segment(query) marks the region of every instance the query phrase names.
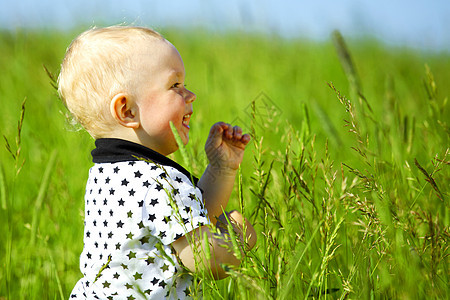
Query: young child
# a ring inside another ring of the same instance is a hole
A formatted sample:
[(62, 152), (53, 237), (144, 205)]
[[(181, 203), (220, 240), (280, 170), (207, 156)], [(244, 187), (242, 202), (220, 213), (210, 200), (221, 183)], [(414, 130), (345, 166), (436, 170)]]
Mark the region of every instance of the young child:
[(67, 50), (58, 80), (60, 97), (74, 117), (95, 139), (96, 148), (92, 152), (94, 166), (90, 168), (85, 197), (84, 248), (80, 258), (80, 268), (83, 275), (74, 288), (70, 297), (77, 299), (182, 299), (195, 295), (192, 272), (205, 272), (217, 279), (227, 276), (222, 266), (240, 264), (239, 260), (233, 251), (231, 236), (227, 228), (232, 228), (243, 246), (240, 251), (247, 251), (255, 245), (257, 235), (250, 223), (237, 211), (224, 214), (234, 183), (236, 172), (243, 157), (244, 150), (250, 139), (239, 127), (220, 122), (212, 126), (205, 147), (209, 164), (199, 181), (182, 167), (166, 156), (179, 149), (169, 123), (174, 126), (184, 144), (188, 143), (191, 116), (196, 95), (184, 87), (185, 71), (182, 59), (174, 46), (155, 31), (139, 27), (114, 26), (88, 30), (75, 39)]

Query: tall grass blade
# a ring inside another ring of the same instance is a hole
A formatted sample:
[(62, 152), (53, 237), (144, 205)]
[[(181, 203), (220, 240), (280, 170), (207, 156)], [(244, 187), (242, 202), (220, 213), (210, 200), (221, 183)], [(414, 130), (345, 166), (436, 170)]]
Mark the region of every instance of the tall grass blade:
[(316, 235), (324, 221), (325, 220), (321, 220), (321, 222), (317, 225), (310, 238), (308, 242), (297, 260), (297, 262), (293, 269), (292, 268), (291, 274), (284, 288), (283, 294), (281, 295), (280, 299), (287, 299), (291, 289), (294, 282), (294, 277), (298, 276), (297, 271), (300, 265), (303, 261), (303, 258), (311, 246)]
[(51, 154), (43, 175), (37, 198), (36, 199), (33, 214), (31, 226), (31, 233), (30, 244), (33, 246), (35, 243), (37, 234), (38, 226), (38, 222), (40, 217), (41, 207), (43, 202), (50, 183), (50, 177), (56, 162), (57, 154), (57, 150), (53, 150)]
[(1, 207), (4, 211), (5, 210), (7, 209), (6, 190), (6, 185), (5, 176), (3, 168), (3, 166), (0, 166), (0, 199)]
[(417, 160), (416, 158), (414, 161), (416, 166), (421, 172), (425, 177), (425, 179), (432, 187), (435, 191), (436, 191), (437, 195), (441, 201), (444, 201), (444, 196), (438, 187), (435, 181), (431, 175), (421, 166)]
[(341, 33), (336, 29), (332, 34), (332, 38), (339, 60), (349, 82), (351, 88), (355, 91), (357, 95), (361, 94), (361, 85), (359, 76), (352, 58), (344, 39)]
[(343, 37), (340, 32), (336, 30), (332, 33), (333, 41), (334, 45), (339, 58), (339, 60), (348, 80), (350, 87), (353, 92), (359, 99), (360, 103), (364, 102), (370, 112), (373, 112), (371, 107), (367, 100), (363, 94), (362, 89), (360, 78), (358, 74), (354, 63), (352, 57)]
[(172, 121), (170, 121), (170, 127), (174, 136), (182, 156), (185, 166), (189, 166), (190, 164), (189, 156), (186, 149), (184, 144), (177, 130)]

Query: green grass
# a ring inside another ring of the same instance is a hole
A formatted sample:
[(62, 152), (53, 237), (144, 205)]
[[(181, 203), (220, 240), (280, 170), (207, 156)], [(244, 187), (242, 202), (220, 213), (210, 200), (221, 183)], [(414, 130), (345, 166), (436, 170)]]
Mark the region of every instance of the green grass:
[[(191, 129), (191, 140), (186, 150), (192, 164), (187, 167), (199, 176), (206, 164), (203, 147), (210, 126), (216, 121), (237, 122), (253, 135), (229, 208), (242, 209), (259, 233), (257, 246), (246, 258), (240, 269), (232, 270), (229, 278), (219, 282), (201, 280), (205, 299), (444, 299), (448, 297), (449, 269), (449, 115), (447, 101), (450, 90), (450, 53), (423, 53), (401, 48), (386, 48), (374, 41), (347, 41), (352, 60), (345, 58), (346, 48), (337, 38), (321, 44), (298, 40), (284, 40), (277, 37), (247, 36), (234, 33), (215, 35), (198, 32), (166, 31), (165, 35), (179, 50), (185, 62), (188, 88), (197, 93)], [(0, 33), (0, 94), (2, 106), (0, 160), (0, 299), (66, 299), (81, 274), (78, 269), (78, 258), (83, 246), (83, 196), (93, 141), (84, 131), (78, 131), (66, 121), (64, 107), (58, 100), (43, 65), (56, 74), (66, 48), (75, 34), (19, 31), (14, 33)], [(176, 152), (173, 158), (183, 163), (182, 155)]]

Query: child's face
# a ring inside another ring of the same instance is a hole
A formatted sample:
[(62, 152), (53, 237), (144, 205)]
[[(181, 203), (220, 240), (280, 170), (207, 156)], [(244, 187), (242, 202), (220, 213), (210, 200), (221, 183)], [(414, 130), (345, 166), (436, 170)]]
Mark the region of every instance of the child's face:
[(184, 84), (185, 76), (185, 69), (180, 55), (174, 46), (166, 41), (158, 41), (148, 47), (143, 47), (143, 51), (139, 51), (140, 55), (136, 57), (139, 63), (138, 71), (135, 77), (137, 81), (136, 102), (139, 113), (140, 126), (136, 131), (139, 139), (142, 144), (164, 155), (175, 152), (178, 148), (170, 126), (169, 122), (172, 121), (180, 136), (184, 144), (187, 144), (189, 137), (189, 123), (193, 110), (192, 103), (196, 98), (195, 94), (185, 88)]

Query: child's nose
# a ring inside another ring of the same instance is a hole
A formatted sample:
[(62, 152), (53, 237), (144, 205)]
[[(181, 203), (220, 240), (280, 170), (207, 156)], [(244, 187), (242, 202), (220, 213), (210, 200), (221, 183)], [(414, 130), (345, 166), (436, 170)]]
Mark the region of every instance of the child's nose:
[(192, 92), (186, 89), (186, 96), (185, 98), (187, 103), (191, 103), (192, 102), (196, 99), (196, 95)]

